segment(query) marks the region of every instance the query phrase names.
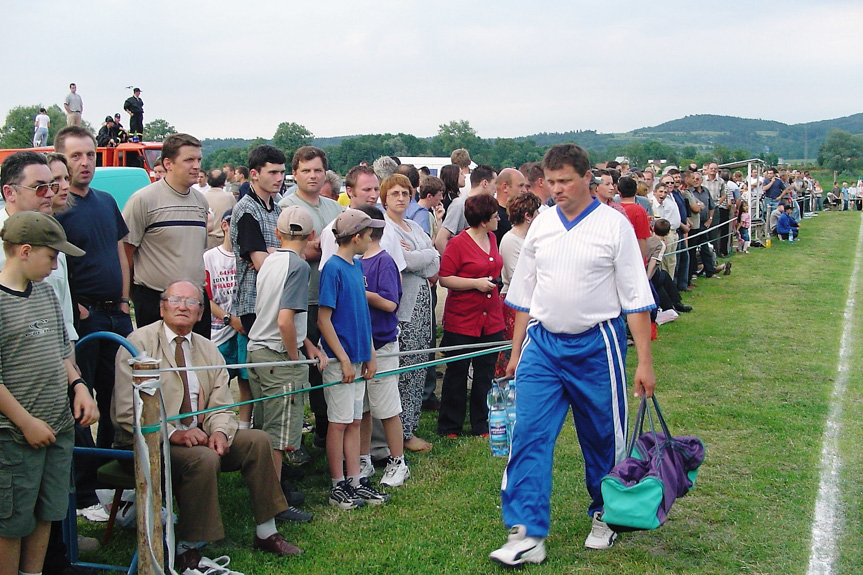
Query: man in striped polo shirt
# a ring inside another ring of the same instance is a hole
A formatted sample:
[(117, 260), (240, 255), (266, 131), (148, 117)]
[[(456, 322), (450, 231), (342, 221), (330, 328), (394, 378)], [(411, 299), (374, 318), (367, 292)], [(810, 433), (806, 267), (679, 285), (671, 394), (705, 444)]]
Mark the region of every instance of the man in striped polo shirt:
[[(123, 210), (123, 217), (130, 232), (124, 240), (132, 276), (131, 298), (134, 304), (136, 324), (139, 328), (160, 320), (160, 294), (173, 282), (180, 278), (191, 281), (194, 285), (203, 287), (205, 283), (203, 256), (207, 242), (207, 219), (209, 206), (203, 195), (190, 187), (196, 182), (201, 166), (201, 142), (189, 134), (173, 134), (163, 141), (162, 162), (167, 172), (164, 178), (143, 188), (132, 195)], [(211, 326), (210, 314), (204, 314), (193, 331), (209, 339)], [(205, 305), (209, 310), (209, 301), (205, 294)]]
[(600, 488), (601, 478), (625, 455), (627, 408), (625, 372), (626, 338), (623, 314), (627, 318), (639, 359), (634, 380), (634, 394), (652, 396), (655, 379), (651, 359), (649, 310), (655, 306), (634, 232), (626, 217), (590, 195), (591, 172), (587, 152), (572, 143), (550, 147), (543, 160), (543, 169), (557, 207), (542, 212), (534, 221), (527, 236), (507, 294), (506, 303), (516, 310), (512, 357), (506, 373), (516, 375), (518, 397), (511, 455), (502, 482), (502, 507), (504, 523), (511, 529), (507, 544), (491, 553), (490, 559), (509, 566), (541, 562), (546, 558), (544, 540), (549, 530), (552, 462), (554, 445), (570, 406), (585, 460), (586, 481), (591, 501), (588, 511), (594, 523), (584, 546), (593, 549), (609, 548), (617, 535), (601, 519), (603, 503)]

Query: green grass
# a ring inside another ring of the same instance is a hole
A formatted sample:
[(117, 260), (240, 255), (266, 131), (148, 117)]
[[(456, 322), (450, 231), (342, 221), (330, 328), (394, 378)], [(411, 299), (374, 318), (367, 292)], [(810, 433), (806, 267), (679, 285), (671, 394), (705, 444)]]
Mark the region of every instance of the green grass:
[[(623, 574), (730, 574), (805, 573), (808, 563), (812, 515), (818, 489), (821, 442), (836, 372), (844, 308), (861, 216), (858, 212), (827, 213), (804, 222), (801, 243), (773, 242), (773, 247), (735, 256), (733, 274), (720, 280), (701, 279), (685, 300), (696, 310), (663, 327), (654, 346), (657, 392), (672, 432), (698, 435), (708, 448), (694, 491), (676, 503), (665, 526), (656, 531), (624, 534), (608, 552), (587, 552), (582, 545), (589, 526), (581, 460), (572, 424), (566, 425), (557, 445), (548, 562), (528, 572)], [(487, 561), (487, 554), (506, 539), (500, 516), (499, 484), (505, 461), (490, 457), (486, 441), (477, 438), (445, 439), (434, 437), (435, 417), (424, 412), (418, 435), (435, 441), (429, 454), (409, 456), (413, 476), (403, 488), (392, 490), (394, 500), (384, 508), (341, 512), (326, 506), (327, 480), (324, 453), (313, 448), (314, 468), (302, 483), (316, 520), (305, 526), (279, 526), (285, 537), (307, 551), (302, 557), (282, 560), (250, 551), (253, 528), (247, 493), (238, 474), (223, 475), (221, 505), (229, 539), (207, 548), (206, 555), (230, 554), (234, 568), (248, 574), (301, 573), (489, 573), (502, 571)], [(858, 447), (863, 433), (863, 388), (859, 375), (863, 358), (855, 354), (843, 411), (841, 494), (844, 524), (840, 539), (840, 572), (858, 572), (863, 561), (861, 500), (863, 496), (863, 451)], [(133, 532), (123, 532), (103, 551), (89, 559), (120, 563), (131, 555)], [(103, 527), (80, 523), (83, 532), (101, 537)], [(863, 298), (859, 298), (856, 317), (863, 318)], [(631, 375), (635, 358), (634, 350), (628, 357)]]

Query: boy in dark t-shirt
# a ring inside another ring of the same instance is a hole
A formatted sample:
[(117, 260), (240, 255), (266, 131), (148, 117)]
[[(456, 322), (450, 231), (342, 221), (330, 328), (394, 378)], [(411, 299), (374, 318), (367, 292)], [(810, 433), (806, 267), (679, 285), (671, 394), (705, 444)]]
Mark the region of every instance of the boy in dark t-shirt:
[[(395, 371), (399, 368), (398, 347), (398, 324), (397, 311), (402, 292), (400, 275), (394, 260), (380, 245), (383, 228), (374, 228), (371, 232), (369, 246), (361, 260), (371, 321), (372, 338), (376, 354), (378, 373)], [(403, 429), (399, 415), (402, 411), (397, 373), (367, 380), (361, 428), (360, 451), (360, 474), (368, 478), (374, 474), (371, 456), (372, 417), (381, 420), (390, 452), (381, 485), (385, 487), (401, 486), (411, 474), (404, 460)], [(375, 206), (364, 206), (359, 209), (375, 220), (383, 221), (383, 214)]]
[(72, 350), (58, 301), (51, 286), (42, 282), (56, 266), (57, 252), (62, 251), (70, 256), (83, 256), (84, 252), (68, 242), (62, 227), (50, 216), (37, 212), (26, 211), (12, 214), (0, 234), (7, 260), (0, 274), (0, 429), (0, 474), (9, 480), (2, 488), (13, 505), (0, 518), (0, 556), (10, 572), (41, 573), (51, 522), (65, 519), (68, 503), (75, 418), (80, 425), (89, 426), (99, 419), (98, 407), (72, 359)]

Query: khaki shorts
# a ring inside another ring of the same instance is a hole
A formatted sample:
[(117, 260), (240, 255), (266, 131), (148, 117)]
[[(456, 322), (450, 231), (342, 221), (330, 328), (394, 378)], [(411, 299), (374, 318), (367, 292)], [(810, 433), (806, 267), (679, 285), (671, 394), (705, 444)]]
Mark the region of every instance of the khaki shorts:
[[(327, 405), (327, 415), (328, 421), (333, 423), (348, 424), (362, 418), (365, 389), (365, 381), (348, 383), (342, 383), (328, 386), (323, 389)], [(323, 372), (323, 382), (326, 384), (337, 381), (341, 381), (343, 373), (340, 362), (332, 359)], [(356, 379), (361, 377), (362, 363), (354, 363), (353, 366), (356, 372)]]
[[(306, 393), (297, 393), (275, 397), (289, 392), (308, 389), (309, 385), (309, 365), (294, 365), (292, 366), (262, 366), (248, 369), (250, 388), (253, 398), (273, 397), (254, 404), (254, 428), (264, 430), (269, 436), (273, 449), (283, 450), (297, 443), (297, 429), (301, 437), (304, 404)], [(247, 353), (250, 363), (289, 361), (287, 353), (282, 354), (269, 349), (258, 349)], [(305, 359), (301, 352), (300, 358)]]
[[(382, 377), (376, 377), (366, 383), (366, 391), (363, 408), (363, 412), (371, 412), (372, 417), (383, 420), (399, 415), (402, 411), (400, 396), (398, 386), (399, 374), (395, 374)], [(386, 344), (377, 351), (377, 371), (380, 373), (397, 370), (399, 366), (399, 357), (379, 357), (386, 354), (397, 353), (399, 349), (397, 341)]]
[(27, 444), (15, 443), (7, 430), (0, 430), (0, 536), (12, 539), (25, 537), (34, 531), (37, 521), (59, 521), (66, 517), (70, 493), (74, 490), (71, 469), (74, 440), (74, 429), (57, 434), (55, 443), (45, 448), (34, 449)]

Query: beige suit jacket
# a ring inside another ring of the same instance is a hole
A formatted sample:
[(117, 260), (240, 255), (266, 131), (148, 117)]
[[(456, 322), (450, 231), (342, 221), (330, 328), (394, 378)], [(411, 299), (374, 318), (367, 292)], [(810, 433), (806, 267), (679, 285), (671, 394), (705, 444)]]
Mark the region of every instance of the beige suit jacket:
[[(121, 345), (115, 358), (115, 385), (111, 408), (111, 416), (115, 429), (115, 446), (126, 447), (133, 443), (133, 412), (132, 367), (129, 362), (131, 354)], [(160, 361), (160, 367), (177, 367), (170, 344), (165, 334), (163, 320), (135, 330), (127, 339), (140, 351)], [(206, 409), (234, 404), (229, 388), (228, 371), (223, 368), (195, 371), (200, 385), (197, 408)], [(203, 414), (203, 430), (208, 436), (217, 431), (223, 432), (231, 445), (238, 427), (237, 417), (231, 408)], [(214, 365), (224, 365), (224, 360), (215, 345), (207, 339), (195, 333), (190, 333), (191, 365), (197, 366)], [(161, 373), (162, 391), (168, 417), (179, 414), (183, 396), (183, 385), (178, 372)], [(172, 422), (168, 422), (168, 430), (171, 434), (176, 429)]]

